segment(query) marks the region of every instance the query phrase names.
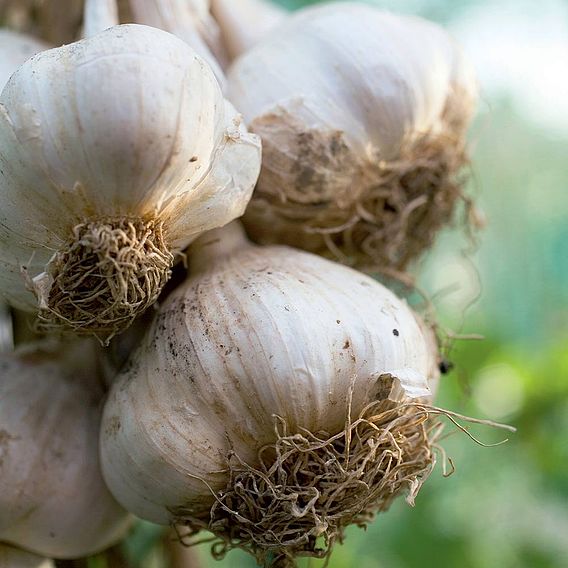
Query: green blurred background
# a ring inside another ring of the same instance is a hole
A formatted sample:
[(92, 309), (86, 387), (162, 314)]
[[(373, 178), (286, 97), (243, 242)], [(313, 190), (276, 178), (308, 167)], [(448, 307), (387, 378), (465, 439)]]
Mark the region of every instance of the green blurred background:
[[(504, 447), (481, 448), (462, 435), (449, 438), (445, 445), (458, 470), (446, 480), (438, 469), (424, 487), (413, 510), (402, 499), (366, 530), (350, 529), (346, 543), (335, 550), (329, 568), (425, 568), (568, 568), (568, 3), (561, 0), (377, 0), (374, 4), (394, 11), (417, 14), (445, 24), (461, 42), (478, 68), (483, 97), (471, 138), (474, 149), (472, 190), (486, 213), (488, 224), (474, 255), (464, 252), (469, 245), (457, 232), (447, 232), (422, 267), (422, 285), (435, 296), (442, 322), (460, 332), (482, 334), (484, 341), (456, 341), (450, 355), (457, 369), (443, 380), (438, 404), (459, 412), (514, 424), (519, 430)], [(159, 566), (160, 549), (152, 546), (160, 536), (159, 529), (142, 524), (126, 545), (134, 565)], [(202, 567), (254, 567), (254, 562), (239, 552), (231, 552), (223, 562), (210, 560), (206, 546), (199, 550)], [(504, 434), (484, 428), (473, 429), (487, 443), (500, 439)], [(279, 0), (280, 5), (295, 9), (311, 3), (301, 0)], [(301, 566), (320, 567), (320, 561), (305, 562)]]

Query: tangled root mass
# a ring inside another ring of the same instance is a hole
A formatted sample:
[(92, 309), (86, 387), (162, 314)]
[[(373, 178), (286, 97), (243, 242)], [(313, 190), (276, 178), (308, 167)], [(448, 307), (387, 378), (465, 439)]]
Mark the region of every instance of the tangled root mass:
[(307, 431), (291, 434), (283, 418), (276, 418), (275, 426), (276, 442), (260, 450), (256, 467), (249, 466), (233, 454), (229, 459), (230, 481), (226, 490), (217, 496), (212, 509), (206, 512), (187, 509), (172, 511), (177, 523), (189, 527), (189, 534), (181, 536), (183, 542), (191, 543), (191, 537), (201, 529), (208, 529), (217, 537), (211, 551), (216, 558), (222, 558), (231, 548), (241, 548), (255, 556), (260, 565), (268, 566), (294, 566), (297, 556), (328, 557), (334, 543), (343, 540), (345, 528), (351, 524), (365, 526), (378, 512), (386, 511), (400, 492), (407, 491), (407, 501), (411, 504), (435, 464), (434, 446), (440, 431), (440, 424), (428, 420), (428, 413), (417, 405), (382, 401), (369, 405), (356, 420), (348, 420), (344, 430), (333, 436), (325, 432), (314, 433)]
[(117, 333), (128, 327), (133, 320), (156, 301), (163, 287), (170, 277), (173, 257), (166, 244), (161, 222), (122, 219), (83, 223), (76, 226), (66, 246), (55, 255), (48, 266), (49, 290), (36, 291), (40, 303), (39, 324), (42, 329), (65, 328), (80, 334), (92, 334), (107, 342)]
[[(288, 244), (330, 257), (362, 270), (393, 276), (404, 273), (411, 262), (431, 248), (440, 229), (454, 221), (458, 203), (465, 207), (463, 224), (470, 233), (477, 222), (472, 202), (463, 191), (466, 178), (463, 172), (468, 160), (465, 142), (465, 126), (447, 118), (448, 127), (444, 131), (426, 135), (406, 144), (396, 160), (371, 162), (362, 159), (352, 150), (341, 132), (302, 131), (299, 123), (289, 115), (259, 119), (251, 125), (264, 139), (264, 161), (260, 182), (245, 216), (247, 230), (253, 239), (264, 244)], [(270, 144), (281, 139), (297, 140), (284, 148), (280, 144)], [(328, 176), (313, 167), (307, 172), (303, 164), (319, 164)]]

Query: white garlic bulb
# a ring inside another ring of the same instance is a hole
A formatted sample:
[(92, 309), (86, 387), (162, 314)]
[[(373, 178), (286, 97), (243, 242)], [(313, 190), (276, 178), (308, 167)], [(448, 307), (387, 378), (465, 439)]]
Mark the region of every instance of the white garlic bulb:
[(471, 68), (450, 36), (437, 25), (418, 18), (394, 15), (366, 5), (353, 3), (332, 3), (305, 9), (287, 19), (280, 27), (236, 61), (228, 74), (227, 96), (243, 113), (249, 127), (263, 139), (263, 163), (259, 183), (245, 217), (248, 232), (259, 242), (290, 244), (335, 257), (361, 268), (386, 272), (405, 269), (409, 262), (430, 246), (438, 228), (449, 221), (461, 193), (461, 180), (455, 176), (465, 162), (465, 132), (472, 116), (478, 88)]
[[(367, 404), (389, 398), (395, 402), (430, 396), (427, 377), (431, 360), (423, 333), (409, 307), (372, 278), (320, 257), (286, 247), (256, 247), (245, 240), (240, 226), (234, 224), (206, 235), (191, 247), (191, 277), (166, 300), (145, 340), (114, 383), (105, 406), (101, 431), (101, 461), (106, 482), (118, 501), (137, 516), (160, 524), (191, 522), (223, 535), (229, 525), (237, 541), (252, 524), (238, 517), (219, 528), (210, 509), (216, 500), (239, 487), (233, 486), (234, 472), (228, 464), (232, 455), (256, 468), (260, 447), (275, 442), (275, 415), (280, 417), (290, 435), (327, 431), (327, 438), (344, 430), (350, 407), (353, 421)], [(306, 513), (310, 534), (320, 530), (320, 536), (346, 520), (330, 519), (317, 523)], [(382, 445), (371, 440), (352, 446), (358, 457)], [(330, 478), (328, 486), (315, 489), (329, 496), (339, 487)], [(259, 520), (257, 537), (277, 533), (277, 525), (265, 530)], [(265, 498), (258, 494), (251, 508), (262, 507)], [(388, 500), (398, 492), (396, 482), (388, 489)], [(364, 486), (374, 488), (384, 478), (378, 477)], [(261, 559), (268, 547), (259, 545)], [(378, 466), (368, 454), (366, 462)], [(378, 508), (378, 495), (372, 506)]]
[(34, 55), (48, 48), (46, 44), (32, 37), (5, 29), (0, 29), (0, 92), (10, 77), (17, 69), (21, 65), (28, 59)]
[(68, 358), (63, 358), (61, 353), (40, 349), (0, 356), (0, 542), (12, 544), (42, 555), (57, 558), (75, 558), (103, 550), (125, 536), (131, 520), (106, 489), (99, 467), (98, 439), (102, 397), (90, 370), (94, 363), (90, 352), (70, 350), (67, 345)]
[[(241, 215), (249, 199), (260, 168), (260, 145), (257, 137), (246, 132), (235, 109), (223, 99), (219, 86), (208, 67), (186, 44), (168, 33), (147, 26), (127, 25), (114, 27), (75, 44), (41, 53), (21, 66), (4, 88), (0, 100), (0, 292), (17, 308), (37, 310), (47, 325), (61, 325), (106, 338), (130, 324), (133, 318), (154, 302), (169, 275), (174, 256), (203, 231), (223, 225)], [(27, 284), (20, 273), (26, 267)]]
[(193, 48), (211, 67), (221, 85), (224, 86), (225, 78), (223, 70), (227, 63), (227, 58), (221, 37), (219, 27), (209, 12), (210, 0), (138, 0), (130, 0), (130, 7), (135, 22), (155, 27), (169, 32), (177, 36)]
[(232, 60), (249, 50), (278, 25), (282, 23), (287, 15), (287, 11), (268, 0), (211, 0), (211, 12), (219, 25), (228, 55)]
[(53, 562), (16, 548), (0, 544), (0, 568), (54, 568)]

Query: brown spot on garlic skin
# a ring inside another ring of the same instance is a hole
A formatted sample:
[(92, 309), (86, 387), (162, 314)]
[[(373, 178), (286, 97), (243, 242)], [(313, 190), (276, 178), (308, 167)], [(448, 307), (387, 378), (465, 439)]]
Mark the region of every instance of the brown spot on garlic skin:
[(7, 431), (2, 429), (0, 432), (0, 469), (2, 468), (4, 461), (5, 457), (7, 457), (9, 451), (10, 443), (19, 439), (19, 436), (13, 436)]
[(109, 437), (114, 436), (117, 434), (121, 427), (120, 417), (115, 416), (109, 419), (108, 423), (105, 424), (105, 435)]

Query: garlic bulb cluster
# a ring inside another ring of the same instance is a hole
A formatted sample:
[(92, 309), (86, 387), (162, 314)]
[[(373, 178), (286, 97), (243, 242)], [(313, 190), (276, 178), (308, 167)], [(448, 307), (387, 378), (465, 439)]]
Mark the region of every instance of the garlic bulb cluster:
[(456, 204), (462, 196), (460, 169), (466, 163), (465, 136), (475, 105), (477, 85), (471, 68), (458, 47), (444, 29), (424, 20), (383, 12), (371, 6), (352, 3), (331, 3), (303, 10), (293, 15), (255, 47), (238, 59), (228, 73), (227, 97), (241, 110), (250, 129), (261, 136), (263, 143), (263, 164), (258, 186), (245, 218), (248, 233), (258, 242), (288, 244), (333, 257), (362, 269), (391, 273), (405, 269), (410, 262), (431, 245), (437, 230), (451, 220)]
[(236, 110), (224, 98), (211, 70), (185, 43), (163, 31), (140, 25), (116, 26), (77, 43), (41, 53), (21, 66), (5, 87), (0, 98), (0, 293), (20, 309), (38, 310), (46, 326), (61, 326), (105, 338), (127, 327), (135, 316), (154, 303), (169, 275), (175, 254), (202, 232), (223, 225), (243, 213), (260, 170), (260, 145), (257, 137), (247, 133)]
[(42, 555), (58, 558), (73, 558), (97, 552), (113, 544), (125, 536), (131, 520), (106, 489), (99, 468), (98, 443), (101, 393), (97, 388), (90, 369), (93, 365), (91, 352), (67, 350), (67, 359), (59, 352), (28, 348), (26, 352), (0, 355), (0, 542), (8, 543)]
[(15, 548), (0, 544), (0, 568), (54, 568), (53, 562), (49, 560), (41, 558), (33, 554)]
[(249, 50), (278, 25), (282, 23), (287, 15), (286, 11), (268, 0), (211, 0), (211, 10), (212, 14), (219, 25), (228, 56), (232, 60)]
[[(430, 397), (428, 378), (432, 360), (424, 334), (409, 307), (379, 283), (353, 270), (314, 255), (284, 247), (258, 247), (247, 242), (239, 225), (234, 224), (201, 237), (191, 249), (191, 277), (166, 300), (146, 338), (114, 383), (105, 406), (101, 431), (101, 460), (106, 483), (121, 504), (139, 517), (159, 524), (182, 523), (205, 527), (226, 539), (229, 525), (239, 541), (250, 526), (238, 516), (217, 526), (211, 509), (222, 495), (230, 495), (229, 511), (238, 506), (230, 455), (238, 456), (239, 463), (259, 467), (259, 449), (276, 441), (275, 416), (290, 434), (321, 433), (316, 452), (323, 447), (323, 440), (343, 431), (350, 412), (356, 429), (362, 426), (355, 419), (368, 404)], [(324, 494), (330, 501), (343, 492), (340, 485), (370, 488), (364, 497), (353, 497), (359, 514), (368, 506), (375, 511), (384, 506), (408, 481), (390, 479), (386, 498), (382, 496), (384, 477), (373, 471), (371, 478), (361, 482), (330, 479), (305, 490), (312, 496), (306, 501), (297, 497), (297, 507), (308, 506), (315, 493)], [(302, 543), (288, 543), (290, 555), (316, 544), (309, 535), (332, 533), (355, 519), (352, 507), (346, 517), (323, 511), (304, 515), (307, 525)], [(426, 439), (416, 432), (416, 419), (412, 419), (412, 436), (398, 438), (412, 440), (408, 455), (402, 451), (398, 471), (418, 480), (431, 465), (432, 458)], [(368, 470), (357, 459), (365, 458), (378, 471), (382, 462), (374, 453), (386, 439), (384, 433), (378, 442), (352, 443), (352, 457), (359, 475)], [(260, 559), (277, 544), (255, 542), (257, 538), (290, 539), (267, 519), (248, 542)], [(263, 495), (251, 495), (252, 503), (246, 504), (263, 518)], [(281, 495), (281, 520), (294, 521), (285, 512), (291, 498)], [(375, 426), (367, 428), (365, 436), (376, 436)], [(302, 453), (302, 459), (314, 453), (310, 450)], [(412, 464), (405, 462), (412, 453)]]
[(21, 65), (28, 59), (34, 55), (48, 48), (46, 44), (32, 37), (21, 34), (5, 29), (0, 29), (0, 92), (5, 85), (10, 77), (17, 69)]

